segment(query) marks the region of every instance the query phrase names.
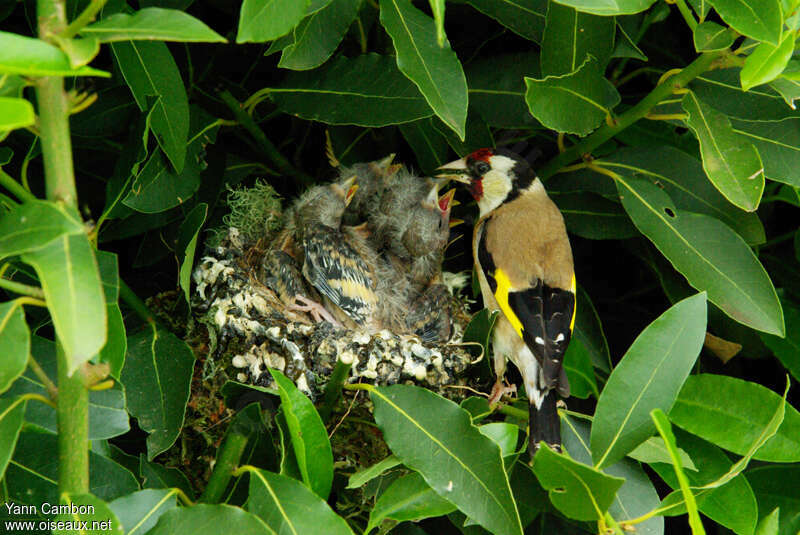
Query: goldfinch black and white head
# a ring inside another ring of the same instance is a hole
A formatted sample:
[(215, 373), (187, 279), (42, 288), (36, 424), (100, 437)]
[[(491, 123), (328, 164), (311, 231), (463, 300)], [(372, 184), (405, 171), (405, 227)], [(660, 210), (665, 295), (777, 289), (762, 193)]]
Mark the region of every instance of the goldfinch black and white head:
[(541, 184), (527, 161), (515, 153), (501, 148), (482, 148), (463, 158), (440, 167), (441, 175), (463, 183), (468, 184), (470, 193), (477, 202), (482, 216), (489, 213), (505, 202), (512, 200), (522, 191), (534, 188), (541, 188)]

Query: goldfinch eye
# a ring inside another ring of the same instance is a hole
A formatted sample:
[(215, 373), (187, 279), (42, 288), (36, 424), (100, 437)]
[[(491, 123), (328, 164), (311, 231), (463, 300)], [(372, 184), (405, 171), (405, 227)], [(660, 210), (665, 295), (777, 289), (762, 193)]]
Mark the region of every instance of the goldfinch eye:
[(475, 168), (476, 170), (481, 176), (489, 172), (491, 168), (489, 164), (485, 162), (481, 161), (480, 161), (476, 164)]

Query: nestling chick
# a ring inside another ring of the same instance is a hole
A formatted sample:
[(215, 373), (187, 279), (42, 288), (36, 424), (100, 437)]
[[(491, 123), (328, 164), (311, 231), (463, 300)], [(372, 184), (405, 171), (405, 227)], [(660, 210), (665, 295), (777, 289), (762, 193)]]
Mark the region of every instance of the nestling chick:
[(441, 183), (437, 183), (425, 198), (411, 211), (408, 223), (402, 234), (401, 240), (406, 258), (410, 263), (409, 275), (413, 285), (418, 288), (426, 287), (440, 274), (445, 251), (450, 234), (451, 223), (450, 216), (453, 197), (456, 190), (452, 189), (440, 197), (436, 196)]
[(435, 342), (446, 341), (450, 338), (452, 329), (452, 322), (450, 306), (451, 296), (446, 286), (441, 283), (435, 283), (430, 286), (410, 304), (407, 319), (407, 327), (410, 332), (417, 335), (425, 342)]
[(527, 162), (515, 153), (502, 149), (482, 149), (440, 168), (448, 176), (467, 185), (481, 212), (473, 234), (473, 254), (485, 307), (501, 311), (493, 333), (494, 365), (497, 376), (493, 399), (500, 398), (507, 358), (511, 360), (521, 372), (530, 404), (530, 433), (529, 452), (533, 456), (541, 441), (560, 450), (560, 424), (556, 408), (557, 394), (569, 397), (569, 386), (562, 362), (574, 325), (576, 287), (572, 254), (562, 215)]
[(392, 163), (395, 154), (390, 155), (378, 161), (363, 163), (357, 163), (350, 167), (341, 169), (339, 181), (346, 180), (355, 175), (359, 187), (347, 208), (342, 220), (343, 225), (356, 226), (365, 221), (373, 210), (377, 199), (381, 198), (387, 186), (387, 181), (401, 166)]

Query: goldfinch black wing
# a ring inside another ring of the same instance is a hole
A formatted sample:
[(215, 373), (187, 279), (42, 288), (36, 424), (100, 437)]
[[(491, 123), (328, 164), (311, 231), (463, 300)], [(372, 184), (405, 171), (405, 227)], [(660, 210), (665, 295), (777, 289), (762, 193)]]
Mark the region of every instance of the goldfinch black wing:
[(501, 310), (536, 358), (542, 368), (543, 389), (558, 388), (561, 395), (565, 397), (569, 396), (569, 386), (562, 367), (563, 358), (573, 330), (575, 313), (575, 280), (573, 275), (571, 288), (567, 289), (549, 287), (542, 280), (535, 278), (529, 281), (529, 286), (524, 289), (512, 289), (507, 273), (497, 266), (490, 252), (486, 249), (485, 234), (481, 234), (478, 245), (478, 258), (490, 288)]
[(374, 291), (376, 282), (372, 268), (344, 239), (340, 232), (324, 225), (314, 223), (306, 232), (304, 238), (305, 259), (303, 273), (307, 280), (320, 292), (358, 324), (364, 324), (373, 310), (377, 299)]

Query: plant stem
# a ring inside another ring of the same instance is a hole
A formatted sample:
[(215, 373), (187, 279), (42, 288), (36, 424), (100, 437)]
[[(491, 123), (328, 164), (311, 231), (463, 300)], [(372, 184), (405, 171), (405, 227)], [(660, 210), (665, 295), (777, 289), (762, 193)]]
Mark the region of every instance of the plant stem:
[(496, 410), (501, 413), (524, 421), (528, 419), (528, 411), (519, 409), (515, 407), (507, 405), (499, 405)]
[(693, 33), (697, 26), (697, 22), (694, 17), (694, 16), (689, 8), (686, 4), (684, 0), (675, 0), (675, 3), (684, 19)]
[(234, 430), (235, 426), (231, 426), (229, 432), (218, 451), (215, 465), (206, 487), (198, 501), (204, 503), (218, 503), (222, 497), (234, 472), (237, 468), (249, 438), (246, 435)]
[(558, 172), (562, 167), (589, 154), (593, 150), (618, 134), (622, 131), (647, 115), (651, 109), (675, 90), (686, 86), (690, 81), (711, 68), (714, 61), (726, 55), (730, 51), (724, 50), (702, 54), (686, 67), (676, 74), (666, 79), (658, 85), (644, 98), (631, 108), (619, 116), (611, 124), (605, 123), (592, 134), (553, 158), (537, 172), (543, 180)]
[(29, 201), (36, 200), (36, 197), (19, 183), (1, 169), (0, 170), (0, 184), (21, 201), (25, 202)]
[(235, 119), (246, 129), (255, 140), (260, 148), (271, 162), (275, 164), (279, 170), (283, 173), (297, 177), (306, 186), (312, 185), (315, 181), (314, 179), (296, 168), (283, 156), (255, 122), (252, 117), (243, 110), (241, 103), (238, 102), (229, 91), (226, 90), (219, 93), (220, 98), (228, 107), (234, 115)]
[(45, 298), (43, 290), (41, 288), (20, 283), (0, 277), (0, 288), (22, 295), (33, 297), (41, 300)]
[(325, 386), (323, 407), (319, 411), (323, 422), (327, 423), (335, 405), (341, 397), (342, 387), (349, 374), (352, 363), (347, 364), (338, 359), (334, 370), (330, 377), (328, 382)]
[[(69, 376), (69, 362), (61, 344), (56, 339), (57, 359), (58, 401), (57, 406), (59, 477), (58, 493), (83, 494), (89, 492), (88, 433), (88, 390), (84, 382), (85, 364)], [(47, 196), (49, 200), (63, 203), (71, 208), (78, 210), (69, 126), (69, 102), (63, 86), (63, 78), (51, 76), (39, 78), (36, 82), (36, 90)], [(50, 42), (53, 36), (62, 34), (66, 26), (65, 0), (37, 0), (38, 31), (40, 38)]]
[(119, 296), (137, 315), (145, 321), (152, 324), (157, 322), (154, 316), (144, 303), (130, 288), (121, 278), (119, 281)]
[(37, 377), (44, 385), (51, 400), (55, 401), (57, 399), (58, 391), (56, 386), (34, 358), (31, 353), (28, 360), (28, 365)]
[(70, 23), (68, 27), (61, 33), (61, 37), (68, 38), (74, 37), (79, 31), (94, 20), (107, 1), (108, 0), (92, 0), (91, 2), (77, 18)]

